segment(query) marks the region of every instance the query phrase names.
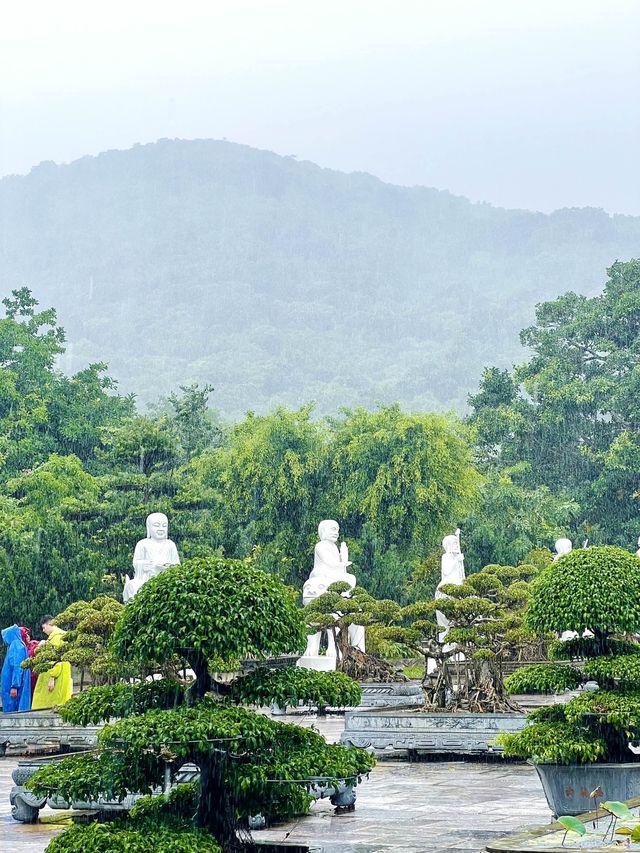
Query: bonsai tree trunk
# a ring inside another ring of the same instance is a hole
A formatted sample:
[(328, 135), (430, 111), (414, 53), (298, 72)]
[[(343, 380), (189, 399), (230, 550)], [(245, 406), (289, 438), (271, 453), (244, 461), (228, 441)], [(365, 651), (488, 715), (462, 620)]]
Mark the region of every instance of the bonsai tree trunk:
[(188, 695), (188, 701), (195, 701), (204, 697), (213, 687), (213, 681), (209, 673), (208, 662), (204, 657), (199, 656), (189, 661), (196, 677), (196, 682), (189, 688)]
[(236, 833), (237, 828), (233, 794), (228, 785), (225, 770), (229, 760), (221, 750), (212, 754), (198, 754), (195, 759), (200, 771), (200, 790), (196, 821), (197, 825), (212, 833), (225, 851), (233, 851), (243, 849)]
[[(422, 649), (425, 661), (425, 672), (422, 683), (426, 699), (426, 706), (435, 709), (445, 709), (450, 702), (450, 698), (453, 694), (453, 688), (450, 671), (447, 665), (448, 658), (456, 652), (444, 652), (441, 646), (430, 645), (426, 649)], [(434, 660), (436, 664), (436, 670), (430, 674), (428, 672), (429, 660)]]

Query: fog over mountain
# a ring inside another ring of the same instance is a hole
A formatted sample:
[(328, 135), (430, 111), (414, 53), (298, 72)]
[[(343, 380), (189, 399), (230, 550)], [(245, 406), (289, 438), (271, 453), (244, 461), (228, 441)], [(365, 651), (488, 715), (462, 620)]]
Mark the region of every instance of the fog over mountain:
[(213, 404), (229, 417), (317, 400), (318, 412), (335, 412), (338, 407), (398, 400), (408, 408), (462, 409), (485, 364), (509, 365), (523, 357), (517, 332), (532, 321), (535, 304), (570, 289), (590, 295), (599, 291), (610, 263), (640, 255), (640, 217), (611, 216), (598, 209), (566, 209), (547, 214), (496, 208), (432, 189), (393, 186), (364, 173), (345, 174), (238, 144), (209, 140), (165, 140), (124, 151), (111, 151), (62, 166), (44, 162), (25, 175), (0, 180), (0, 279), (3, 295), (26, 284), (44, 307), (55, 306), (70, 343), (61, 367), (70, 373), (93, 361), (107, 361), (122, 390), (138, 393), (141, 405), (190, 382), (214, 384)]

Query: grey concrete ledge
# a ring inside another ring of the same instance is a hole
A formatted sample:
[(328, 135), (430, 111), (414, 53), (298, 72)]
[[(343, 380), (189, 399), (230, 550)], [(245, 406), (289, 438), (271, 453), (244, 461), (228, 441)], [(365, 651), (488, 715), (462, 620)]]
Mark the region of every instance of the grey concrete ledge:
[(87, 749), (96, 746), (97, 736), (103, 726), (76, 726), (65, 723), (58, 714), (51, 710), (19, 712), (5, 714), (0, 712), (0, 755), (17, 755), (29, 753)]
[(469, 713), (434, 713), (407, 708), (403, 710), (367, 709), (348, 712), (345, 717), (345, 728), (340, 740), (343, 744), (372, 749), (381, 755), (436, 754), (457, 754), (466, 755), (500, 753), (500, 748), (492, 745), (491, 741), (500, 733), (520, 731), (526, 723), (526, 715), (518, 713), (473, 714)]

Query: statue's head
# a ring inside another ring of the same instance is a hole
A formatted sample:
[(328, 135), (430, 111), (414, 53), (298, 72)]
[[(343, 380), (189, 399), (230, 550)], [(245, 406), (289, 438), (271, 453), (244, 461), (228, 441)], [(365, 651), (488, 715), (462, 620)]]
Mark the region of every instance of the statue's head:
[(555, 550), (558, 555), (562, 555), (567, 554), (572, 551), (572, 543), (570, 539), (566, 538), (559, 538), (555, 544)]
[(318, 535), (321, 540), (327, 540), (336, 543), (339, 535), (339, 524), (334, 520), (322, 520), (318, 527)]
[(168, 521), (167, 516), (163, 513), (156, 512), (149, 515), (146, 520), (147, 537), (158, 541), (167, 539), (168, 531)]
[(458, 536), (453, 534), (447, 536), (443, 538), (442, 543), (442, 547), (446, 553), (451, 554), (460, 554), (460, 546)]

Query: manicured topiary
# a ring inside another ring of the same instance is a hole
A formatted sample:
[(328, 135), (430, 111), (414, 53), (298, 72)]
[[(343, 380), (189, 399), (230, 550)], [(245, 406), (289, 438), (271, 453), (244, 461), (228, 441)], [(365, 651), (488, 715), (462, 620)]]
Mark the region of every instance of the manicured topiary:
[(216, 558), (194, 560), (170, 568), (144, 585), (144, 595), (137, 594), (128, 604), (116, 628), (113, 645), (120, 658), (144, 664), (166, 661), (174, 657), (185, 659), (197, 677), (197, 695), (203, 695), (212, 687), (208, 664), (211, 659), (223, 662), (251, 655), (263, 658), (269, 655), (301, 652), (306, 646), (306, 632), (297, 607), (297, 596), (274, 577), (258, 569), (249, 561), (237, 561)]
[[(590, 632), (585, 636), (578, 636), (552, 645), (551, 653), (555, 659), (583, 660), (583, 668), (564, 666), (565, 674), (572, 671), (579, 682), (592, 681), (589, 689), (566, 704), (538, 710), (530, 716), (531, 724), (520, 733), (500, 735), (497, 740), (508, 757), (532, 758), (542, 763), (631, 762), (637, 760), (627, 744), (640, 742), (640, 645), (615, 633), (640, 632), (640, 559), (619, 548), (604, 546), (571, 552), (545, 568), (533, 585), (532, 596), (527, 618), (533, 628), (544, 630)], [(516, 674), (521, 684), (526, 682), (530, 691), (535, 687), (543, 689), (550, 684), (550, 669), (530, 667)]]
[[(414, 602), (402, 609), (399, 619), (401, 624), (384, 630), (383, 637), (406, 644), (425, 658), (423, 685), (426, 693), (426, 704), (429, 708), (480, 712), (519, 710), (507, 694), (503, 679), (503, 663), (522, 657), (526, 660), (539, 655), (538, 649), (545, 644), (545, 639), (523, 626), (525, 608), (530, 595), (530, 582), (538, 571), (534, 565), (505, 566), (490, 564), (477, 573), (470, 574), (461, 585), (444, 585), (439, 589), (447, 597)], [(450, 624), (447, 633), (436, 621), (438, 610)], [(464, 673), (454, 689), (452, 674), (454, 666)]]
[(184, 696), (184, 683), (171, 679), (161, 679), (133, 684), (128, 682), (107, 686), (91, 688), (74, 696), (64, 705), (59, 708), (58, 712), (64, 721), (80, 726), (95, 725), (104, 720), (121, 717), (155, 708), (172, 708), (182, 703)]
[(56, 616), (54, 623), (65, 631), (64, 642), (58, 645), (47, 643), (40, 647), (33, 658), (29, 658), (25, 663), (25, 668), (29, 668), (39, 674), (47, 671), (60, 661), (66, 661), (80, 670), (80, 690), (82, 688), (86, 674), (90, 676), (94, 685), (109, 683), (129, 674), (123, 671), (123, 662), (114, 656), (109, 646), (112, 634), (123, 610), (123, 604), (109, 595), (101, 595), (91, 601), (77, 601), (68, 606), (64, 611)]
[(513, 694), (542, 693), (556, 693), (568, 689), (574, 689), (582, 682), (581, 674), (573, 667), (550, 663), (529, 666), (521, 668), (505, 679), (505, 687), (508, 693)]
[(637, 631), (640, 627), (640, 560), (623, 549), (611, 546), (602, 546), (573, 551), (546, 567), (534, 582), (527, 620), (532, 628), (539, 631), (592, 631), (597, 637), (607, 634)]
[(283, 708), (289, 705), (312, 704), (322, 709), (329, 707), (353, 707), (360, 703), (361, 689), (359, 684), (341, 672), (318, 672), (298, 667), (290, 667), (285, 669), (273, 669), (261, 668), (246, 676), (238, 679), (231, 685), (231, 696), (234, 701), (245, 703), (267, 704), (273, 702)]
[[(179, 660), (196, 672), (195, 685), (167, 680), (95, 688), (68, 703), (65, 718), (76, 722), (94, 722), (122, 714), (122, 719), (103, 728), (95, 755), (72, 756), (42, 768), (28, 783), (40, 796), (56, 794), (68, 800), (123, 799), (129, 790), (149, 794), (163, 784), (167, 768), (173, 779), (183, 763), (196, 763), (201, 775), (190, 813), (167, 821), (163, 805), (140, 806), (131, 817), (105, 829), (75, 828), (59, 837), (52, 853), (75, 853), (81, 849), (111, 852), (140, 849), (144, 837), (144, 853), (163, 851), (213, 851), (236, 848), (238, 824), (255, 814), (283, 816), (297, 814), (309, 807), (311, 789), (318, 782), (330, 785), (344, 780), (355, 786), (376, 762), (366, 751), (329, 744), (316, 732), (285, 724), (235, 704), (240, 702), (265, 704), (287, 696), (328, 700), (337, 705), (352, 704), (360, 690), (342, 674), (305, 672), (268, 675), (260, 671), (246, 678), (236, 687), (216, 684), (209, 671), (247, 653), (259, 658), (299, 650), (305, 646), (306, 630), (291, 590), (247, 561), (197, 559), (172, 568), (147, 582), (126, 607), (114, 633), (112, 648), (123, 661), (146, 669), (167, 659)], [(165, 825), (152, 830), (161, 816)]]
[(92, 823), (85, 825), (73, 825), (62, 834), (51, 841), (46, 849), (48, 853), (121, 853), (176, 853), (221, 853), (222, 849), (211, 834), (202, 830), (197, 830), (186, 823), (182, 826), (173, 827), (158, 825), (150, 820), (136, 820), (124, 818), (107, 824)]

